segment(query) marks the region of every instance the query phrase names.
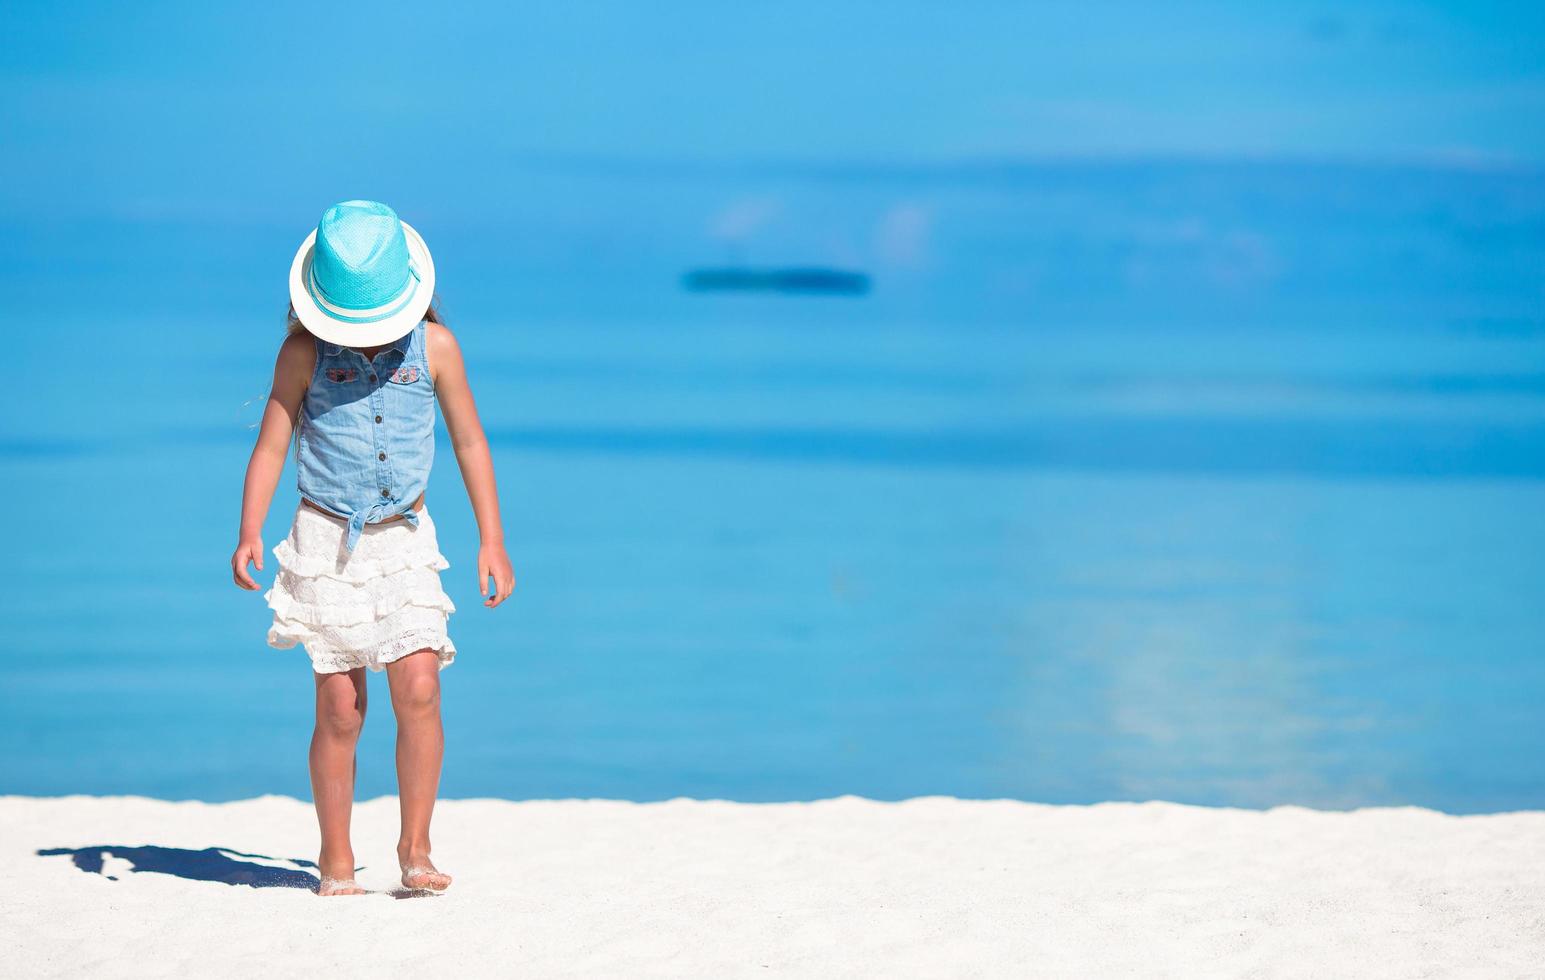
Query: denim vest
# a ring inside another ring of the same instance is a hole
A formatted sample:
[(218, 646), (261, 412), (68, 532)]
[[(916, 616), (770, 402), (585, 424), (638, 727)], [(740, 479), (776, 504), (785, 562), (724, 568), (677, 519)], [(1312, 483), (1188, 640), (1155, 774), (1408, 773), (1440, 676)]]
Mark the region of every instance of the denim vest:
[(426, 325), (422, 320), (407, 334), (368, 360), (362, 352), (316, 339), (316, 367), (301, 407), (297, 454), (298, 488), (302, 497), (348, 521), (346, 549), (353, 550), (364, 525), (400, 515), (416, 527), (419, 515), (410, 507), (426, 488), (434, 453), (435, 395), (426, 357)]

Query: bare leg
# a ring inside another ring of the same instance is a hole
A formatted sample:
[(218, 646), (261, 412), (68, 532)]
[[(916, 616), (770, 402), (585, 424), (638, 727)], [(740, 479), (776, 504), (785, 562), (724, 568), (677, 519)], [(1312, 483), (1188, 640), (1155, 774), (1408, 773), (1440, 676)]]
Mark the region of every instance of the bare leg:
[(450, 885), (451, 877), (435, 871), (430, 859), (429, 828), (440, 779), (443, 753), (443, 731), (440, 714), (439, 660), (433, 650), (420, 650), (387, 665), (388, 680), (397, 721), (396, 755), (401, 813), (401, 833), (398, 849), (404, 887), (442, 890)]
[[(350, 881), (354, 876), (354, 858), (350, 841), (350, 823), (356, 768), (355, 748), (363, 723), (366, 706), (365, 670), (361, 668), (347, 672), (315, 674), (316, 694), (316, 723), (310, 749), (310, 766), (313, 795), (321, 834), (321, 848), (318, 864), (323, 880)], [(330, 886), (319, 891), (324, 895), (363, 894), (362, 888)]]

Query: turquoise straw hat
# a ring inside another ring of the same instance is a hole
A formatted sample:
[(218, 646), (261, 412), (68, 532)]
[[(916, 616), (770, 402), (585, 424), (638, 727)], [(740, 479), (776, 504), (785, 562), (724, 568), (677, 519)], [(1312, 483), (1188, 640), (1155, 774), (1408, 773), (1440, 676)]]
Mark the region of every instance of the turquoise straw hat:
[(371, 347), (391, 343), (411, 331), (423, 317), (434, 294), (435, 276), (432, 258), (421, 237), (386, 204), (356, 200), (337, 204), (325, 210), (316, 230), (305, 239), (294, 259), (290, 275), (290, 300), (303, 326), (326, 342), (348, 347)]

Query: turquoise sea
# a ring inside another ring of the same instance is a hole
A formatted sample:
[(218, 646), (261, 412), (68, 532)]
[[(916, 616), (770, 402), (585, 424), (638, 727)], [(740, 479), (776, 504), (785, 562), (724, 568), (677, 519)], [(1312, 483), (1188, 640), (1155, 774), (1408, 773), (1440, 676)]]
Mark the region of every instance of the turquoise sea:
[[(478, 606), (475, 530), (444, 431), (429, 500), (443, 539), (459, 661), (445, 673), (446, 796), (788, 799), (935, 794), (1067, 802), (1152, 798), (1236, 806), (1416, 804), (1464, 813), (1545, 806), (1545, 178), (1532, 170), (1141, 162), (845, 172), (533, 172), (492, 221), (429, 202), (397, 202), (436, 250), (447, 317), (461, 338), (494, 452), (518, 589), (504, 609)], [(0, 281), (13, 298), (0, 443), (6, 495), (0, 793), (120, 793), (221, 800), (274, 792), (306, 797), (312, 683), (303, 653), (266, 648), (264, 602), (228, 583), (243, 470), (282, 325), (284, 269), (318, 205), (289, 213), (123, 214), (72, 220), (9, 218)], [(877, 284), (868, 298), (709, 297), (678, 289), (685, 268), (733, 259), (867, 268)], [(361, 796), (392, 792), (390, 708), (377, 675), (360, 760)], [(267, 526), (267, 547), (283, 538), (295, 501), (287, 471)], [(98, 244), (87, 261), (56, 260), (82, 239)]]

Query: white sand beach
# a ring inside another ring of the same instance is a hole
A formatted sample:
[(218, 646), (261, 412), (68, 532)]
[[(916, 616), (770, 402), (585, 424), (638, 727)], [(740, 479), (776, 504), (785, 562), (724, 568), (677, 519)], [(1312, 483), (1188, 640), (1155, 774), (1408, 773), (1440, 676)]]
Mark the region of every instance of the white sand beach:
[(1289, 976), (1538, 976), (1545, 971), (1545, 812), (1456, 817), (1414, 808), (1324, 812), (1288, 807), (1261, 812), (1152, 803), (1061, 806), (932, 798), (885, 804), (855, 798), (768, 805), (682, 800), (659, 803), (467, 800), (442, 802), (436, 816), (436, 859), (457, 878), (449, 895), (401, 900), (394, 893), (395, 799), (374, 799), (356, 807), (356, 849), (369, 896), (322, 900), (304, 889), (315, 836), (309, 804), (277, 796), (219, 805), (126, 798), (0, 798), (0, 842), (9, 885), (0, 894), (0, 948), (8, 977), (73, 976), (463, 975), (624, 977)]

